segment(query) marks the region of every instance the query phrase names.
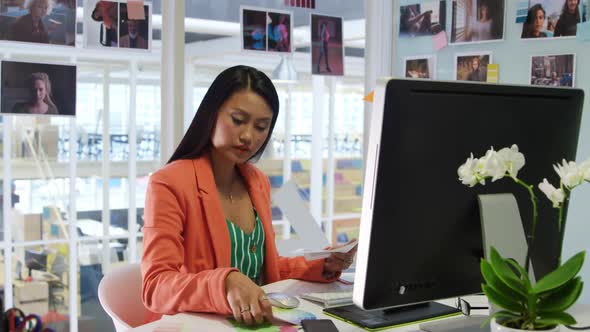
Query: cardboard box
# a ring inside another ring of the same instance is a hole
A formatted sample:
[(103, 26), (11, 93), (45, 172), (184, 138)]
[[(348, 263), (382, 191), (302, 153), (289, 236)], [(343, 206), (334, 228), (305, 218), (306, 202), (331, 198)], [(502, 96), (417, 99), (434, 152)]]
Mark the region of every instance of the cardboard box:
[(42, 223), (40, 214), (24, 214), (24, 241), (37, 241), (42, 239)]
[(35, 281), (37, 280), (30, 281), (14, 280), (14, 300), (22, 303), (36, 301), (48, 301), (48, 283), (45, 281)]
[(22, 303), (16, 300), (15, 301), (14, 303), (16, 307), (21, 309), (26, 315), (33, 313), (42, 316), (49, 312), (49, 308), (48, 301), (46, 300), (42, 301), (38, 301), (28, 302)]
[(17, 210), (13, 209), (12, 212), (13, 235), (15, 241), (38, 241), (42, 239), (42, 223), (40, 214), (24, 214), (24, 215)]

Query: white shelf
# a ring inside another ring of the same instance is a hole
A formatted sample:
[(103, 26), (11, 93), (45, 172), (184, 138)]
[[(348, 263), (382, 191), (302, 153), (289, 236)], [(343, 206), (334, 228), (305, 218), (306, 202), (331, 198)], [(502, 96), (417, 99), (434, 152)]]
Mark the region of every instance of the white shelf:
[[(18, 160), (11, 160), (11, 178), (14, 180), (39, 179), (43, 177), (39, 173), (39, 169), (34, 160)], [(102, 177), (102, 161), (78, 161), (76, 175), (81, 178), (94, 177)], [(129, 166), (128, 161), (110, 161), (111, 178), (124, 178), (128, 176)], [(137, 176), (145, 176), (157, 170), (160, 166), (159, 161), (153, 160), (148, 161), (137, 161)], [(69, 165), (68, 161), (60, 162), (53, 161), (48, 163), (55, 178), (65, 178), (69, 177)], [(0, 179), (3, 179), (3, 174), (0, 174)], [(1, 166), (4, 161), (0, 161)]]

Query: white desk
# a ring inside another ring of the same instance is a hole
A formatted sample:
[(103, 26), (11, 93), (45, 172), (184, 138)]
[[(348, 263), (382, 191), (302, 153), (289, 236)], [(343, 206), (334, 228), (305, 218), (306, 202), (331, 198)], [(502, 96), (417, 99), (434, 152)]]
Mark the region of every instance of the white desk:
[[(104, 236), (104, 226), (102, 222), (91, 219), (76, 219), (76, 225), (81, 231), (85, 236), (100, 237)], [(109, 236), (125, 236), (129, 235), (128, 230), (114, 225), (109, 225)], [(137, 225), (138, 229), (139, 229), (140, 225)]]
[[(183, 332), (191, 331), (230, 331), (235, 332), (236, 330), (226, 318), (218, 315), (208, 314), (186, 313), (182, 313), (171, 316), (163, 316), (161, 320), (157, 321), (129, 330), (135, 332), (152, 332), (159, 327), (161, 328), (171, 323), (184, 323), (184, 327)], [(293, 295), (297, 295), (306, 292), (331, 291), (341, 289), (348, 289), (352, 287), (343, 284), (339, 282), (328, 284), (312, 283), (298, 280), (285, 280), (279, 282), (263, 286), (263, 289), (267, 292), (282, 292)], [(313, 313), (319, 319), (331, 319), (335, 324), (340, 332), (356, 332), (367, 331), (360, 328), (325, 315), (323, 314), (321, 306), (305, 300), (301, 300), (298, 308)], [(570, 311), (578, 321), (580, 326), (586, 326), (590, 325), (590, 305), (577, 305)], [(419, 331), (418, 324), (384, 330), (382, 331), (393, 331), (398, 332)], [(570, 330), (562, 327), (562, 330)]]

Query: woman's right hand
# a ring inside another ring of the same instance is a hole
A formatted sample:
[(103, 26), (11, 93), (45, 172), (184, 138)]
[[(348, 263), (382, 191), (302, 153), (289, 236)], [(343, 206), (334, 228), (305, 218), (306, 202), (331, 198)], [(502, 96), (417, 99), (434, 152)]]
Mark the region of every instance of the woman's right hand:
[(243, 322), (249, 325), (256, 323), (261, 324), (266, 316), (269, 321), (273, 318), (272, 311), (272, 307), (264, 291), (249, 278), (240, 272), (234, 271), (228, 274), (225, 281), (226, 296), (234, 317), (239, 323)]

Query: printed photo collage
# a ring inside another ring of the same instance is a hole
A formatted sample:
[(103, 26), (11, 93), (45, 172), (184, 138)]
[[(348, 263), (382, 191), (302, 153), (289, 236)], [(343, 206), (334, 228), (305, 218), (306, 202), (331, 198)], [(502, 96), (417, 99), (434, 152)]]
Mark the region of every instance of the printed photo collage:
[[(283, 54), (293, 52), (293, 14), (290, 12), (242, 6), (240, 15), (241, 39), (242, 51), (247, 52), (262, 53), (269, 52)], [(342, 17), (337, 17), (324, 15), (310, 14), (311, 66), (313, 75), (321, 75), (340, 76), (344, 75), (344, 53), (342, 29)]]
[(246, 51), (290, 53), (293, 51), (291, 46), (292, 36), (292, 12), (270, 11), (264, 8), (246, 7), (241, 7), (240, 25), (241, 29), (241, 39), (242, 49)]
[[(76, 0), (0, 0), (0, 40), (15, 42), (58, 45), (68, 47), (75, 47), (76, 41)], [(84, 17), (83, 21), (84, 41), (84, 47), (93, 48), (121, 48), (145, 51), (151, 50), (151, 3), (137, 0), (114, 0), (110, 1), (96, 0), (84, 0)]]
[[(427, 36), (433, 39), (436, 50), (449, 45), (465, 45), (501, 42), (505, 40), (506, 23), (506, 0), (427, 0), (415, 4), (400, 6), (399, 38), (414, 38)], [(557, 39), (576, 38), (578, 26), (588, 20), (588, 0), (528, 0), (528, 7), (519, 9), (516, 24), (522, 25), (519, 37), (524, 40)], [(531, 55), (530, 64), (530, 84), (550, 86), (573, 87), (575, 80), (575, 54)], [(464, 81), (473, 81), (493, 83), (498, 82), (498, 66), (492, 62), (492, 51), (477, 51), (468, 53), (457, 53), (454, 58), (454, 79)], [(436, 54), (405, 57), (403, 64), (404, 76), (408, 78), (436, 79)], [(451, 5), (450, 31), (447, 31), (447, 5)]]
[[(2, 84), (0, 91), (0, 114), (64, 116), (76, 116), (76, 94), (77, 68), (73, 65), (54, 63), (40, 63), (9, 61), (2, 61), (0, 77)], [(67, 48), (76, 46), (76, 0), (0, 0), (0, 42), (44, 44)], [(152, 39), (151, 26), (151, 3), (137, 0), (114, 0), (110, 1), (94, 0), (84, 0), (83, 38), (83, 47), (97, 49), (102, 48), (136, 50), (140, 52), (150, 52)]]

